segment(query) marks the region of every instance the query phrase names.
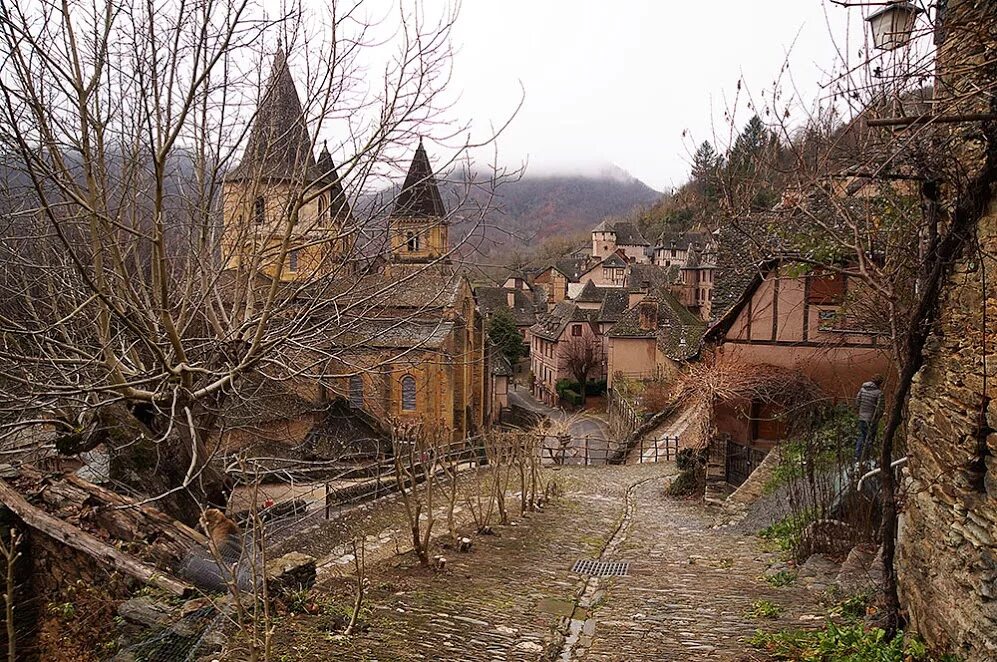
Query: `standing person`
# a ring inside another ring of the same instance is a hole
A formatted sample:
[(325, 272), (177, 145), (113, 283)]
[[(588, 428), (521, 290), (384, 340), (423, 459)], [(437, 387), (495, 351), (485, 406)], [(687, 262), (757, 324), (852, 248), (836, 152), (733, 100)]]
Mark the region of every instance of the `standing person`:
[(855, 453), (855, 462), (861, 462), (864, 458), (865, 454), (875, 441), (877, 428), (881, 412), (882, 392), (881, 388), (884, 381), (882, 375), (875, 375), (871, 380), (864, 383), (860, 388), (856, 396), (856, 407), (859, 420), (859, 434), (856, 442)]

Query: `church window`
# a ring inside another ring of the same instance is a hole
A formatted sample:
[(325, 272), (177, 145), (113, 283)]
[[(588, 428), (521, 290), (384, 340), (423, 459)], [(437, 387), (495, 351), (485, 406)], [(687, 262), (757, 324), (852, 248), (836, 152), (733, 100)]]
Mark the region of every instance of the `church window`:
[(318, 218), (319, 222), (322, 222), (325, 212), (326, 205), (324, 196), (320, 196), (317, 198), (318, 204)]
[(254, 202), (254, 216), (256, 224), (263, 224), (265, 220), (265, 203), (263, 197), (257, 197)]
[(362, 377), (359, 375), (352, 375), (349, 380), (349, 400), (351, 407), (358, 409), (362, 408), (364, 400), (364, 386)]
[(292, 249), (289, 253), (288, 265), (289, 271), (294, 272), (298, 272), (299, 253), (298, 249)]
[(416, 411), (416, 383), (415, 378), (410, 375), (405, 375), (401, 381), (401, 407), (403, 411)]

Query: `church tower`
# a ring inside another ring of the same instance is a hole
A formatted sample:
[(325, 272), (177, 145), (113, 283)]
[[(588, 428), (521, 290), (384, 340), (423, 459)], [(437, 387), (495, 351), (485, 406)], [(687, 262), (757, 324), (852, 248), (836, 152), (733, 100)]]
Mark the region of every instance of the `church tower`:
[(392, 259), (397, 262), (427, 262), (446, 256), (449, 249), (448, 234), (448, 221), (442, 198), (425, 149), (421, 139), (410, 168), (389, 220)]
[[(328, 150), (325, 146), (316, 162), (313, 146), (299, 97), (283, 49), (279, 48), (274, 58), (271, 76), (261, 97), (245, 151), (238, 166), (226, 175), (223, 187), (223, 230), (222, 256), (227, 268), (255, 269), (261, 273), (287, 281), (304, 280), (328, 274), (352, 247), (340, 235), (350, 216), (349, 204)], [(292, 203), (302, 195), (312, 198), (301, 206), (295, 215), (291, 214)], [(281, 269), (282, 244), (291, 220), (290, 239)]]

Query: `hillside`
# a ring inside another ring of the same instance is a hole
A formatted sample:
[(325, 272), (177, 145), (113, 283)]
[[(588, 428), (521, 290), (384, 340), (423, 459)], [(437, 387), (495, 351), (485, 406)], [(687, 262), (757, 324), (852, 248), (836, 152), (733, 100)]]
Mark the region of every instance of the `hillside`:
[(492, 224), (496, 229), (510, 233), (524, 244), (554, 236), (567, 236), (587, 232), (607, 216), (622, 216), (639, 206), (648, 206), (660, 199), (661, 194), (616, 166), (609, 165), (592, 175), (526, 175), (521, 180), (504, 184), (499, 189)]

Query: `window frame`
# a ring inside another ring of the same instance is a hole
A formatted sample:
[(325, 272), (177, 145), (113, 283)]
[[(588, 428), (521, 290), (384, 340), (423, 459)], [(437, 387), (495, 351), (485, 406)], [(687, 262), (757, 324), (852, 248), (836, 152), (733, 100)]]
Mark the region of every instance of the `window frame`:
[(400, 384), (400, 409), (404, 412), (412, 412), (417, 411), (417, 383), (415, 377), (410, 374), (406, 374), (401, 377)]

